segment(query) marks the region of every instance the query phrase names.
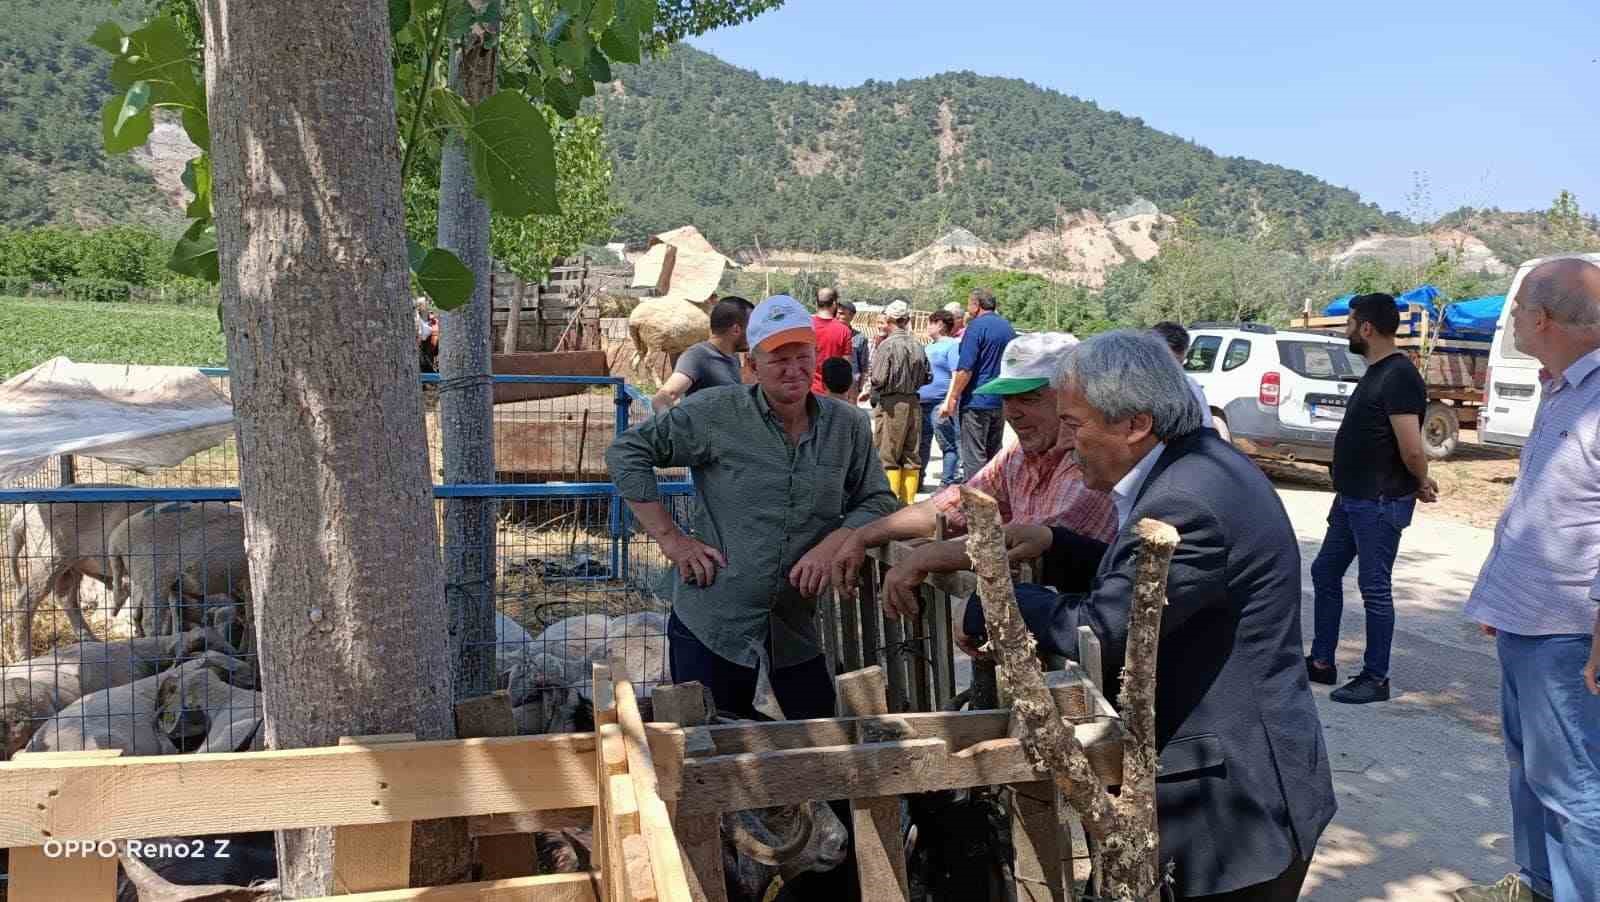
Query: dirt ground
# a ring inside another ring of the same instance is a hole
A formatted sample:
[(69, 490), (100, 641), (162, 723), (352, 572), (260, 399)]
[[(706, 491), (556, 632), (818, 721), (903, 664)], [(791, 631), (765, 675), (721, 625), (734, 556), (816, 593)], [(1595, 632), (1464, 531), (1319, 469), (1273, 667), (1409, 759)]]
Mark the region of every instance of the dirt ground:
[[(1459, 449), (1451, 460), (1431, 463), (1430, 474), (1439, 483), (1440, 499), (1429, 510), (1475, 527), (1492, 529), (1510, 498), (1518, 471), (1519, 461), (1514, 451), (1504, 451), (1479, 445), (1476, 432), (1464, 431)], [(1283, 485), (1325, 490), (1332, 489), (1327, 467), (1313, 464), (1291, 464), (1268, 461), (1258, 461), (1264, 471), (1275, 481)]]

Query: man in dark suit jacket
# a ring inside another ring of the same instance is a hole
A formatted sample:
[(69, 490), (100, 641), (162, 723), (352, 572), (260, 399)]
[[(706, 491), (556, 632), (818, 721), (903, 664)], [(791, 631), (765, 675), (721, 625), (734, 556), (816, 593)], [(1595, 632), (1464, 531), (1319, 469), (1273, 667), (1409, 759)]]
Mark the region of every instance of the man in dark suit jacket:
[[(1317, 843), (1336, 808), (1321, 726), (1301, 655), (1301, 569), (1296, 535), (1270, 483), (1248, 459), (1201, 424), (1200, 413), (1180, 368), (1159, 340), (1129, 332), (1111, 332), (1077, 347), (1061, 379), (1061, 419), (1077, 428), (1077, 448), (1089, 487), (1113, 493), (1120, 531), (1109, 546), (1064, 530), (1013, 526), (1007, 536), (1017, 560), (1046, 554), (1072, 584), (1061, 594), (1035, 586), (1019, 586), (1019, 605), (1030, 629), (1046, 652), (1075, 656), (1077, 626), (1088, 625), (1103, 642), (1108, 698), (1116, 699), (1124, 660), (1137, 538), (1128, 526), (1149, 517), (1173, 525), (1180, 538), (1170, 569), (1157, 666), (1156, 739), (1160, 757), (1157, 797), (1162, 862), (1173, 862), (1176, 898), (1272, 902), (1296, 899)], [(983, 627), (981, 605), (970, 601), (959, 642), (973, 650)]]

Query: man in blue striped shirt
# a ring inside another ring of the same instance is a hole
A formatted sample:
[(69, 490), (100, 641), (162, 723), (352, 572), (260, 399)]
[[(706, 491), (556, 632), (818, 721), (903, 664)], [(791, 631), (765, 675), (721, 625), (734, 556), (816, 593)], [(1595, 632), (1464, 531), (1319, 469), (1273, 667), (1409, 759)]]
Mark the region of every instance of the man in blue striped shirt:
[(1600, 687), (1595, 684), (1600, 655), (1600, 583), (1596, 573), (1600, 550), (1600, 266), (1570, 256), (1547, 261), (1530, 270), (1514, 296), (1509, 325), (1516, 349), (1542, 362), (1543, 399), (1524, 449), (1514, 493), (1496, 528), (1494, 544), (1464, 611), (1495, 639), (1502, 668), (1502, 721), (1509, 766), (1516, 862), (1520, 871), (1491, 886), (1475, 886), (1456, 891), (1459, 902), (1502, 902), (1552, 898), (1558, 902), (1591, 902), (1600, 898)]

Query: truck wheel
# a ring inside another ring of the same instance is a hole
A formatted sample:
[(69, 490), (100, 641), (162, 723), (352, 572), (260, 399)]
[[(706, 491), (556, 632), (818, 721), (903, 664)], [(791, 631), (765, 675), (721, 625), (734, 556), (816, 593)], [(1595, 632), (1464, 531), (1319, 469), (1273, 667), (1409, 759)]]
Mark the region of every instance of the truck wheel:
[(1432, 402), (1428, 406), (1423, 417), (1421, 429), (1425, 454), (1432, 460), (1443, 460), (1449, 458), (1457, 448), (1459, 441), (1459, 418), (1454, 408), (1440, 402)]

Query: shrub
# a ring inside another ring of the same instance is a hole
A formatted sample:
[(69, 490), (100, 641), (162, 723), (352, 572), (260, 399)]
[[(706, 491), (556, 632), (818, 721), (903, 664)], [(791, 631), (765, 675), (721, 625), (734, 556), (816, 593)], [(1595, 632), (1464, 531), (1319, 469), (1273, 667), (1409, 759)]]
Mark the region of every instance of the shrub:
[(32, 291), (32, 279), (27, 276), (18, 276), (6, 275), (0, 277), (0, 296), (28, 296)]
[(132, 289), (131, 283), (123, 280), (88, 278), (75, 278), (65, 282), (65, 292), (71, 300), (98, 302), (126, 302), (130, 300)]

